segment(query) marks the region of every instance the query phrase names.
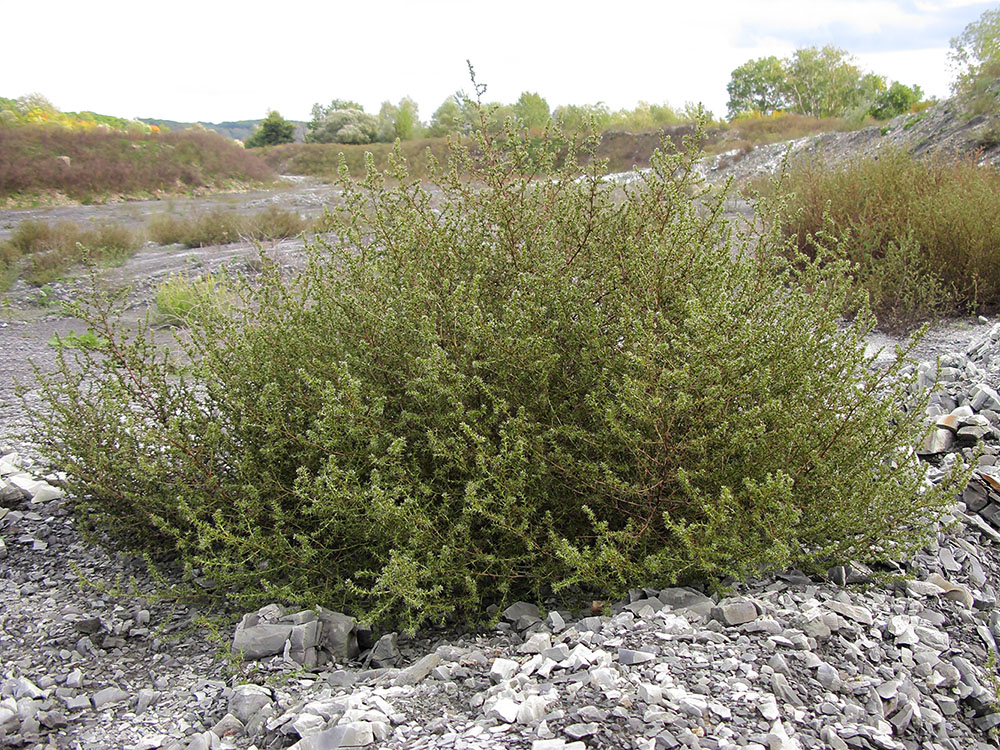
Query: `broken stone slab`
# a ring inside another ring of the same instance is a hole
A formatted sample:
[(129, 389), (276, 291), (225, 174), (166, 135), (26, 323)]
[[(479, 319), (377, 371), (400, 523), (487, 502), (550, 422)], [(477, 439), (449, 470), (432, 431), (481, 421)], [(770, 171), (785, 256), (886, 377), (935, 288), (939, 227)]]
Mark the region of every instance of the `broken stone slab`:
[(760, 611), (754, 602), (743, 597), (733, 597), (722, 600), (711, 609), (711, 618), (729, 626), (735, 626), (744, 624), (756, 619), (759, 615)]
[(397, 686), (410, 686), (415, 685), (427, 677), (435, 667), (437, 667), (442, 661), (440, 654), (436, 653), (427, 654), (415, 663), (404, 669), (393, 679), (393, 684)]
[(319, 646), (327, 652), (332, 660), (338, 663), (344, 663), (356, 658), (360, 653), (357, 624), (354, 618), (344, 614), (319, 607), (316, 612), (318, 619), (322, 625), (322, 634)]
[(247, 659), (258, 659), (282, 653), (294, 626), (288, 623), (263, 624), (244, 627), (242, 621), (234, 635), (231, 652), (235, 656), (241, 656)]
[(302, 739), (290, 747), (289, 750), (339, 750), (339, 748), (346, 748), (365, 747), (374, 743), (375, 739), (372, 724), (366, 721), (358, 721), (340, 724)]

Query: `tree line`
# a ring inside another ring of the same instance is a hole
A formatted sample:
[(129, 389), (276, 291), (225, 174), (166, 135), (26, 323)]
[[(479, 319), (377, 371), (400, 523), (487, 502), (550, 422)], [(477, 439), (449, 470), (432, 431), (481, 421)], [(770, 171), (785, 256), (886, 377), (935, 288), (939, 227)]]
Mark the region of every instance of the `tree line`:
[[(867, 119), (886, 120), (920, 106), (924, 95), (919, 85), (908, 85), (862, 69), (850, 53), (831, 45), (801, 48), (786, 58), (770, 56), (749, 60), (732, 71), (728, 87), (727, 117), (730, 121), (741, 117), (789, 112), (817, 118), (847, 117), (860, 123)], [(385, 101), (377, 114), (367, 113), (359, 102), (335, 98), (329, 105), (315, 104), (305, 141), (317, 143), (363, 144), (467, 133), (480, 127), (479, 112), (471, 98), (462, 90), (444, 100), (426, 124), (420, 120), (418, 104), (408, 96), (395, 103)], [(487, 127), (500, 128), (509, 117), (516, 118), (525, 128), (539, 130), (555, 119), (568, 132), (617, 129), (637, 131), (649, 130), (713, 115), (692, 102), (677, 110), (668, 104), (639, 103), (634, 109), (611, 110), (605, 103), (551, 107), (539, 93), (524, 91), (514, 104), (490, 103), (485, 108), (490, 118)], [(1000, 9), (987, 10), (951, 42), (950, 62), (955, 69), (953, 92), (978, 112), (997, 109), (994, 83), (1000, 78)], [(255, 146), (292, 142), (295, 126), (271, 111), (246, 145)]]

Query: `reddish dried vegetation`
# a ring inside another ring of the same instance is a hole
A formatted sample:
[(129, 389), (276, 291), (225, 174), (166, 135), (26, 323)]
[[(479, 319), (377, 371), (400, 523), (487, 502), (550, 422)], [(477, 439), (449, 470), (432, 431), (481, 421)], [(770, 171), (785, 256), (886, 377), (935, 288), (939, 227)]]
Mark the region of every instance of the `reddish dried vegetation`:
[(78, 201), (98, 201), (110, 194), (137, 194), (178, 191), (217, 186), (229, 182), (256, 182), (272, 180), (275, 175), (258, 157), (216, 133), (191, 131), (135, 136), (120, 132), (76, 131), (49, 125), (28, 126), (0, 129), (0, 199), (14, 195), (59, 191)]

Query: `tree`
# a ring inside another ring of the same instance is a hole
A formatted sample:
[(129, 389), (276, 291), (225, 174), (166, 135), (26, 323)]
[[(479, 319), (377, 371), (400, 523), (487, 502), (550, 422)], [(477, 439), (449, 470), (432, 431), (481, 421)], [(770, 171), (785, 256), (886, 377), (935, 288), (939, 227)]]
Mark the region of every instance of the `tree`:
[(728, 117), (732, 119), (749, 112), (758, 112), (768, 115), (785, 106), (785, 93), (784, 86), (786, 74), (783, 63), (775, 55), (749, 61), (732, 71), (730, 83), (726, 86), (729, 94)]
[(980, 84), (988, 84), (1000, 76), (1000, 8), (985, 11), (978, 20), (966, 26), (962, 34), (952, 39), (949, 57), (952, 66), (956, 68), (956, 78), (952, 85), (954, 93), (969, 95)]
[(523, 122), (524, 126), (529, 129), (539, 129), (544, 127), (549, 123), (551, 118), (549, 105), (543, 97), (536, 93), (524, 91), (513, 106), (513, 114)]
[(375, 116), (356, 109), (340, 109), (329, 111), (322, 122), (305, 137), (307, 141), (321, 143), (361, 144), (373, 143), (376, 139), (377, 135), (378, 120)]
[(245, 147), (259, 147), (294, 142), (295, 125), (282, 117), (277, 110), (269, 110), (267, 116), (247, 139), (245, 143)]
[(859, 68), (853, 64), (853, 58), (844, 50), (828, 45), (821, 49), (814, 47), (799, 49), (785, 65), (785, 95), (792, 109), (801, 114), (818, 118), (840, 116), (860, 103), (863, 77)]
[(429, 135), (433, 137), (445, 136), (460, 133), (463, 129), (464, 121), (461, 102), (466, 98), (462, 92), (458, 92), (444, 101), (433, 114), (429, 129)]
[(404, 96), (397, 106), (388, 101), (382, 103), (378, 117), (377, 140), (381, 142), (391, 142), (398, 138), (400, 140), (408, 140), (416, 137), (421, 128), (418, 116), (418, 105), (414, 100)]
[(876, 119), (883, 120), (890, 119), (910, 110), (914, 105), (922, 99), (923, 93), (919, 85), (907, 86), (895, 80), (892, 84), (877, 94), (869, 110), (869, 114)]

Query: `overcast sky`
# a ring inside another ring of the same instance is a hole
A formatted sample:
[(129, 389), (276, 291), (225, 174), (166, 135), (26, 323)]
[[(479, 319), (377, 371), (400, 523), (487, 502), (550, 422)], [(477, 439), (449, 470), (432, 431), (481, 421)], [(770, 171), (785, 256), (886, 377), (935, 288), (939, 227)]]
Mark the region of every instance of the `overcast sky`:
[(111, 115), (211, 122), (260, 118), (273, 108), (289, 119), (308, 120), (312, 104), (342, 97), (361, 102), (367, 111), (377, 112), (381, 101), (413, 97), (426, 121), (445, 98), (459, 89), (471, 90), (465, 60), (471, 59), (490, 100), (513, 102), (524, 89), (542, 94), (551, 105), (604, 102), (614, 109), (634, 107), (639, 100), (681, 106), (688, 101), (701, 101), (718, 116), (725, 114), (730, 71), (749, 59), (772, 54), (785, 57), (799, 47), (832, 44), (853, 53), (863, 68), (924, 89), (927, 94), (946, 98), (951, 77), (946, 55), (950, 40), (995, 3), (970, 0), (683, 0), (591, 2), (584, 0), (408, 0), (256, 2), (225, 3), (212, 0), (159, 2), (0, 0), (3, 35), (0, 95), (12, 98), (39, 91), (63, 111), (89, 110)]

